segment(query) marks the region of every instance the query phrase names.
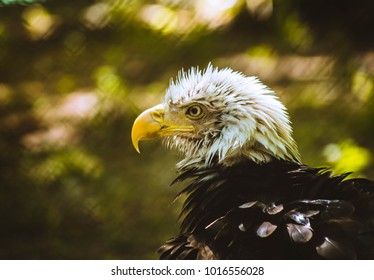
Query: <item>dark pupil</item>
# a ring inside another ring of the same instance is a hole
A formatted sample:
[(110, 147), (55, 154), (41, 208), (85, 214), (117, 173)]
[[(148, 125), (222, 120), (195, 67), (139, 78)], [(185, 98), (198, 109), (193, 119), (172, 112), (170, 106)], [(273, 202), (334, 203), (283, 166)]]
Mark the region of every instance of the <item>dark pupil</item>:
[(192, 107), (190, 111), (191, 114), (194, 115), (198, 114), (199, 111), (198, 108), (194, 107)]

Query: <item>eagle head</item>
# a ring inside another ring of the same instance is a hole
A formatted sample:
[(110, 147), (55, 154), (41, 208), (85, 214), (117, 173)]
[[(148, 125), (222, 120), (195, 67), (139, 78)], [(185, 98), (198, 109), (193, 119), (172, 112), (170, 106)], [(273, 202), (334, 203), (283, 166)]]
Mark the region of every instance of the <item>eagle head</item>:
[(275, 158), (292, 161), (299, 162), (299, 154), (295, 141), (293, 140), (291, 124), (285, 107), (278, 99), (274, 92), (263, 84), (255, 77), (249, 77), (228, 68), (219, 69), (209, 65), (203, 72), (197, 68), (192, 68), (186, 72), (182, 70), (175, 81), (171, 81), (162, 103), (145, 111), (135, 120), (132, 130), (132, 139), (135, 149), (139, 152), (138, 141), (164, 136), (166, 145), (180, 151), (185, 157), (179, 164), (180, 168), (199, 165), (208, 166), (214, 164), (230, 165), (242, 159), (247, 158), (259, 164), (267, 162)]

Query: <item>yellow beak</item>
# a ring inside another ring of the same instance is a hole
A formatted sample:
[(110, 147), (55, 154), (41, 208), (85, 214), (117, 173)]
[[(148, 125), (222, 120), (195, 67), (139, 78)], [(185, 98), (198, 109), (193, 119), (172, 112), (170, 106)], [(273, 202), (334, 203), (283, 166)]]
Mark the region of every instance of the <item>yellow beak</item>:
[(132, 132), (131, 136), (133, 145), (137, 152), (140, 153), (139, 146), (139, 141), (146, 140), (158, 137), (174, 135), (178, 133), (185, 132), (190, 132), (194, 131), (194, 127), (189, 125), (181, 125), (177, 123), (170, 121), (165, 121), (165, 110), (162, 104), (159, 104), (145, 111), (138, 116), (134, 123), (132, 128)]

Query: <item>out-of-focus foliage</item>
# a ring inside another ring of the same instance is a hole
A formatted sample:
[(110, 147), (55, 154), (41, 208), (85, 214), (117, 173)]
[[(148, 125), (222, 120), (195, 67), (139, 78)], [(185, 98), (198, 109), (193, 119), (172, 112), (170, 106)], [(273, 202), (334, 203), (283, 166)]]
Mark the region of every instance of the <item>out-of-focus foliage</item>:
[(178, 190), (168, 186), (175, 174), (174, 164), (179, 160), (172, 152), (165, 153), (158, 140), (142, 144), (142, 154), (138, 155), (131, 146), (130, 133), (132, 123), (137, 114), (147, 107), (157, 104), (162, 97), (170, 79), (179, 69), (199, 65), (202, 69), (210, 62), (221, 67), (231, 67), (248, 75), (256, 75), (275, 90), (289, 109), (303, 161), (313, 166), (331, 166), (335, 172), (355, 171), (355, 175), (374, 177), (374, 32), (374, 1), (292, 0), (121, 0), (32, 1), (0, 0), (0, 259), (135, 259), (156, 258), (155, 249), (177, 230), (176, 221), (181, 201), (171, 203)]

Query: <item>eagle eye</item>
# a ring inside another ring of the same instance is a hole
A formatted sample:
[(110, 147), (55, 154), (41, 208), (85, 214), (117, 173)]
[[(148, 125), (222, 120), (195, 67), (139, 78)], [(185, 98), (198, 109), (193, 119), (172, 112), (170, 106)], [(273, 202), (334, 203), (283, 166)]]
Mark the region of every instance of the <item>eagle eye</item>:
[(194, 120), (199, 119), (203, 116), (204, 111), (202, 107), (202, 106), (194, 104), (195, 105), (192, 105), (187, 108), (186, 115), (187, 117)]

